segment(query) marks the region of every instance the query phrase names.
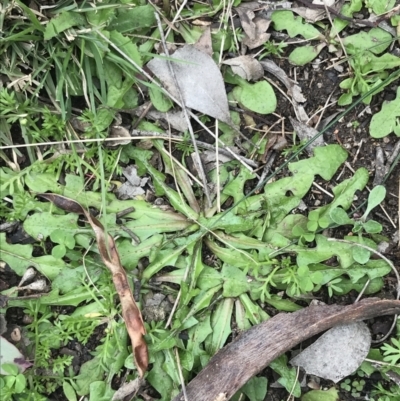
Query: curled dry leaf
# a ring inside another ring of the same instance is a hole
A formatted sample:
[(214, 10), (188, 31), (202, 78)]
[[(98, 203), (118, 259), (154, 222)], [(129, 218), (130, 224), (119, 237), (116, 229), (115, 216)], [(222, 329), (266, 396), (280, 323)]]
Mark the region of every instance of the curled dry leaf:
[(240, 56), (224, 61), (223, 63), (231, 66), (233, 72), (238, 75), (242, 78), (248, 81), (257, 81), (263, 77), (264, 71), (262, 66), (259, 61), (250, 56)]
[(131, 136), (129, 132), (125, 127), (118, 125), (112, 125), (110, 128), (109, 134), (109, 138), (115, 138), (115, 141), (111, 141), (107, 142), (107, 146), (110, 147), (115, 147), (121, 145), (126, 145), (130, 143), (131, 143)]
[[(229, 399), (253, 376), (257, 374), (279, 356), (304, 340), (313, 336), (334, 326), (391, 314), (400, 314), (400, 301), (394, 300), (383, 300), (375, 298), (370, 298), (348, 306), (332, 305), (319, 305), (307, 307), (293, 313), (280, 313), (266, 321), (253, 327), (242, 334), (233, 342), (216, 353), (205, 368), (186, 387), (186, 396), (189, 401), (215, 400), (222, 393)], [(181, 392), (171, 401), (180, 401), (184, 398)]]
[[(304, 18), (308, 22), (314, 23), (326, 18), (327, 14), (326, 9), (313, 9), (310, 7), (297, 7), (290, 10)], [(321, 5), (325, 5), (331, 7), (335, 5), (335, 0), (314, 0), (311, 4)], [(343, 2), (338, 2), (338, 7), (334, 7), (339, 11)]]
[(271, 21), (266, 19), (262, 17), (256, 17), (254, 12), (250, 9), (245, 7), (237, 7), (236, 9), (239, 15), (242, 27), (245, 33), (242, 43), (249, 48), (253, 49), (260, 46), (269, 40), (270, 34), (266, 33)]
[(139, 376), (142, 378), (148, 366), (148, 353), (147, 346), (144, 339), (145, 329), (140, 311), (133, 298), (127, 279), (126, 273), (121, 264), (118, 252), (113, 238), (105, 232), (102, 224), (77, 202), (66, 197), (56, 194), (49, 194), (39, 194), (38, 196), (51, 202), (58, 207), (68, 212), (72, 213), (83, 214), (86, 218), (91, 226), (95, 234), (99, 252), (104, 263), (111, 272), (113, 281), (121, 303), (122, 313), (132, 344), (134, 360), (138, 370)]

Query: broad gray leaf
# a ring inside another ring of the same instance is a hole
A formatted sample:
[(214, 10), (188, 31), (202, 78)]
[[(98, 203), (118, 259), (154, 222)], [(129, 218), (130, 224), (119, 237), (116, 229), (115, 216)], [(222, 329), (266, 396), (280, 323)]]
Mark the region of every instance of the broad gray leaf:
[(186, 107), (193, 109), (208, 115), (228, 124), (232, 125), (231, 119), (229, 113), (228, 101), (222, 75), (217, 65), (210, 56), (198, 50), (192, 45), (186, 45), (176, 51), (171, 57), (177, 61), (170, 61), (179, 85), (179, 91), (171, 74), (167, 59), (155, 58), (147, 64), (148, 68), (158, 77), (164, 86), (176, 99), (180, 99), (179, 92), (180, 89)]
[(331, 380), (336, 383), (356, 371), (364, 360), (370, 350), (371, 340), (371, 336), (368, 327), (362, 322), (358, 322), (349, 324), (337, 326), (331, 329), (324, 334), (314, 343), (290, 361), (292, 365), (302, 367), (308, 374), (312, 374), (325, 379)]

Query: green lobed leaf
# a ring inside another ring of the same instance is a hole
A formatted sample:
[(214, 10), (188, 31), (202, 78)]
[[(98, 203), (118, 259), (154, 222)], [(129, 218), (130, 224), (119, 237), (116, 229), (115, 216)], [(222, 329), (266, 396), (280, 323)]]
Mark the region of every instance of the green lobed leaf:
[(61, 11), (57, 16), (53, 18), (47, 23), (44, 34), (44, 39), (49, 40), (56, 36), (60, 33), (74, 26), (86, 26), (86, 20), (84, 16), (78, 13), (70, 11)]
[(264, 401), (265, 397), (267, 393), (267, 386), (268, 382), (265, 377), (253, 377), (239, 390), (242, 392), (248, 397), (250, 401)]
[(291, 38), (292, 38), (298, 35), (302, 36), (305, 39), (322, 39), (323, 35), (311, 24), (305, 23), (303, 17), (295, 16), (293, 12), (289, 11), (274, 11), (272, 14), (271, 19), (274, 24), (275, 29), (279, 31), (286, 30)]
[(145, 5), (141, 5), (128, 9), (117, 9), (117, 15), (110, 24), (109, 28), (114, 29), (122, 33), (133, 31), (141, 30), (144, 28), (148, 28), (155, 25), (156, 21), (154, 13), (154, 8), (149, 4)]
[(367, 33), (366, 31), (362, 31), (356, 34), (347, 36), (342, 40), (348, 54), (355, 54), (361, 50), (368, 50), (375, 54), (379, 54), (386, 50), (390, 45), (392, 41), (392, 37), (391, 34), (380, 28), (376, 27), (371, 29)]
[(228, 337), (232, 332), (231, 325), (231, 321), (234, 302), (234, 298), (226, 298), (218, 304), (214, 312), (212, 313), (211, 320), (212, 333), (205, 342), (207, 352), (211, 355), (213, 355), (220, 349), (224, 346), (226, 341)]
[(243, 293), (247, 292), (249, 289), (249, 285), (247, 277), (245, 273), (240, 269), (234, 266), (230, 266), (225, 263), (222, 268), (221, 272), (221, 276), (224, 280), (223, 287), (223, 297), (237, 297)]
[(370, 128), (370, 135), (374, 138), (381, 138), (386, 136), (393, 132), (398, 136), (400, 136), (400, 124), (399, 120), (400, 116), (400, 86), (397, 90), (396, 97), (393, 101), (383, 103), (382, 108), (379, 112), (374, 114), (371, 120), (369, 130)]

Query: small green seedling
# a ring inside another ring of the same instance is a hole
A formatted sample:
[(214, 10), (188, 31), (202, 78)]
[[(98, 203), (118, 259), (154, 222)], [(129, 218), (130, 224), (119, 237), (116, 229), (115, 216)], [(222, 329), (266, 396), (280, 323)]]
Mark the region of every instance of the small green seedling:
[(260, 60), (270, 55), (272, 55), (277, 57), (281, 57), (284, 51), (284, 50), (288, 45), (284, 42), (277, 43), (273, 41), (268, 41), (263, 44), (264, 49), (264, 52), (260, 54), (259, 59)]
[(71, 250), (75, 248), (75, 240), (73, 235), (68, 232), (61, 229), (57, 229), (50, 234), (50, 238), (53, 242), (59, 245), (54, 246), (52, 250), (52, 255), (56, 258), (60, 259), (65, 256), (66, 252), (67, 252), (67, 248)]
[[(358, 234), (359, 240), (358, 242), (362, 244), (364, 242), (362, 236), (363, 231), (368, 234), (376, 234), (381, 232), (382, 228), (381, 224), (373, 220), (366, 220), (371, 211), (383, 201), (386, 195), (386, 191), (385, 187), (378, 185), (372, 189), (369, 195), (366, 211), (360, 219), (353, 219), (349, 218), (346, 212), (341, 208), (336, 208), (330, 211), (330, 216), (335, 223), (341, 225), (353, 225), (352, 231), (356, 234)], [(353, 249), (353, 258), (359, 263), (364, 264), (369, 260), (370, 252), (366, 249), (356, 245)]]
[(384, 358), (385, 361), (390, 363), (394, 365), (398, 363), (400, 360), (400, 340), (396, 339), (397, 338), (392, 338), (391, 341), (393, 345), (393, 346), (387, 343), (386, 343), (380, 348), (383, 352)]

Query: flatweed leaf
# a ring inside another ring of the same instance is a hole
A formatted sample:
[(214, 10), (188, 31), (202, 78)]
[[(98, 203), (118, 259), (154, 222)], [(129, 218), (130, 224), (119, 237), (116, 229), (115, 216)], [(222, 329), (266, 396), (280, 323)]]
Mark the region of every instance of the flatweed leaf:
[(92, 11), (86, 12), (86, 17), (90, 25), (95, 27), (99, 27), (108, 23), (112, 18), (115, 12), (115, 8), (107, 8), (103, 9), (95, 9)]
[(241, 86), (235, 88), (233, 92), (234, 97), (237, 102), (242, 106), (252, 111), (262, 114), (269, 114), (274, 112), (276, 108), (277, 104), (277, 100), (274, 92), (271, 85), (266, 81), (260, 81), (253, 84), (247, 83), (242, 83)]
[(100, 357), (96, 357), (82, 364), (79, 373), (79, 375), (75, 377), (75, 382), (76, 386), (75, 389), (78, 395), (83, 396), (89, 394), (90, 388), (90, 384), (94, 382), (102, 380), (103, 376), (103, 370), (101, 366), (101, 355)]
[(301, 401), (338, 401), (339, 399), (339, 395), (338, 390), (334, 387), (332, 387), (328, 390), (312, 390), (308, 392), (302, 396)]
[[(65, 237), (72, 237), (78, 229), (77, 221), (78, 215), (74, 214), (58, 215), (46, 212), (41, 213), (35, 213), (27, 218), (24, 223), (24, 230), (32, 237), (37, 240), (44, 240), (54, 232), (64, 232)], [(54, 241), (60, 243), (59, 241)]]
[(244, 294), (240, 295), (239, 299), (245, 309), (247, 318), (251, 321), (251, 323), (255, 325), (260, 323), (268, 319), (269, 319), (269, 315), (256, 303), (251, 300), (248, 294)]
[(320, 147), (314, 148), (314, 157), (289, 164), (290, 171), (294, 174), (307, 174), (319, 175), (326, 180), (330, 180), (336, 172), (338, 168), (347, 158), (347, 152), (337, 145), (331, 145), (324, 147)]
[(371, 191), (368, 197), (367, 209), (366, 210), (363, 216), (363, 220), (364, 219), (368, 216), (372, 209), (376, 207), (384, 200), (386, 195), (386, 191), (385, 187), (381, 185), (376, 185)]
[(377, 15), (380, 15), (385, 13), (389, 11), (393, 8), (395, 4), (395, 0), (368, 0), (367, 4), (368, 8), (372, 8), (373, 12)]
[(238, 329), (242, 331), (248, 330), (251, 326), (249, 319), (247, 318), (245, 309), (240, 300), (236, 300), (235, 303), (235, 322), (237, 326)]
[(343, 43), (345, 46), (348, 54), (355, 54), (361, 50), (368, 50), (375, 54), (379, 54), (386, 50), (390, 46), (392, 37), (390, 33), (387, 32), (380, 28), (376, 27), (371, 29), (367, 33), (366, 31), (362, 31), (356, 34), (347, 36), (343, 39)]
[(293, 50), (289, 56), (289, 62), (295, 65), (302, 66), (314, 60), (318, 56), (321, 51), (326, 45), (325, 43), (321, 43), (314, 46), (308, 45), (304, 46), (300, 46)]
[(110, 386), (107, 386), (105, 382), (103, 381), (97, 381), (92, 383), (91, 383), (89, 387), (89, 401), (107, 401), (111, 400), (115, 392), (115, 391), (110, 388)]
[(80, 303), (85, 302), (92, 297), (92, 293), (88, 290), (81, 286), (75, 289), (70, 291), (64, 295), (60, 295), (59, 290), (53, 290), (45, 296), (41, 297), (41, 304), (45, 305), (62, 306), (78, 306)]
[(53, 18), (47, 23), (44, 34), (44, 39), (49, 40), (56, 36), (60, 33), (74, 26), (82, 26), (86, 25), (86, 21), (85, 17), (81, 14), (75, 12), (63, 11)]
[(74, 389), (71, 385), (71, 384), (66, 381), (63, 381), (63, 390), (64, 394), (68, 401), (76, 401), (77, 399), (77, 397)]
[(201, 319), (198, 324), (189, 329), (188, 332), (191, 341), (188, 341), (188, 350), (197, 346), (204, 342), (208, 336), (212, 333), (211, 320), (211, 315), (207, 315)]
[(310, 249), (304, 250), (299, 249), (297, 255), (297, 262), (298, 266), (307, 265), (314, 263), (318, 263), (327, 260), (332, 256), (336, 256), (342, 268), (346, 268), (350, 266), (354, 263), (352, 252), (353, 245), (349, 244), (331, 241), (328, 241), (325, 236), (317, 234), (315, 238), (317, 245), (312, 251), (312, 253)]
[(224, 262), (230, 265), (238, 268), (242, 268), (250, 264), (257, 264), (258, 262), (255, 255), (251, 255), (245, 251), (241, 251), (234, 249), (226, 247), (222, 247), (218, 245), (214, 242), (208, 239), (205, 240), (205, 241), (209, 249), (220, 259)]
[(374, 294), (380, 291), (384, 284), (383, 279), (379, 277), (369, 281), (369, 284), (366, 286), (368, 278), (364, 277), (357, 282), (358, 283), (353, 283), (350, 279), (342, 278), (340, 282), (334, 285), (340, 289), (340, 291), (337, 291), (336, 288), (333, 288), (333, 293), (337, 295), (344, 295), (348, 293), (353, 290), (359, 293), (362, 291), (366, 295)]
[(190, 372), (193, 370), (194, 360), (194, 356), (192, 352), (189, 352), (185, 350), (180, 349), (179, 352), (179, 357), (182, 368), (189, 372)]
[[(363, 6), (363, 4), (362, 0), (351, 0), (350, 3), (345, 3), (342, 8), (340, 12), (345, 16), (350, 17), (356, 12), (360, 11)], [(334, 19), (334, 27), (331, 31), (330, 36), (334, 37), (349, 24), (349, 22), (341, 19), (339, 17)]]
[(263, 401), (267, 393), (267, 386), (268, 382), (265, 377), (253, 377), (239, 390), (246, 395), (250, 401)]
[(155, 360), (153, 364), (153, 367), (148, 374), (146, 378), (149, 382), (158, 392), (161, 396), (161, 400), (164, 401), (171, 400), (174, 386), (173, 381), (163, 368), (161, 367), (164, 363), (165, 358), (163, 352), (157, 352), (154, 356)]
[(398, 136), (400, 136), (400, 88), (397, 89), (396, 98), (392, 101), (383, 103), (382, 108), (379, 112), (374, 114), (371, 120), (370, 125), (370, 133), (373, 138), (381, 138), (386, 136), (393, 132)]
[[(330, 211), (340, 207), (345, 210), (349, 208), (354, 198), (354, 196), (357, 190), (362, 190), (368, 182), (369, 174), (365, 168), (359, 168), (352, 177), (342, 182), (332, 189), (335, 196), (334, 200), (329, 204), (319, 208), (309, 213), (309, 219), (314, 222), (318, 222), (319, 227), (325, 228), (329, 226), (333, 221), (330, 215)], [(311, 231), (311, 228), (308, 224), (307, 226)], [(349, 221), (345, 224), (351, 224)], [(342, 213), (335, 211), (334, 213)], [(344, 215), (340, 217), (344, 219)]]
[(142, 61), (141, 56), (136, 45), (130, 38), (123, 35), (119, 32), (114, 30), (110, 32), (110, 40), (122, 51), (130, 58), (139, 66), (142, 66)]
[(148, 28), (155, 25), (156, 21), (154, 13), (154, 8), (149, 4), (146, 5), (136, 6), (130, 9), (117, 9), (117, 15), (111, 22), (109, 28), (114, 29), (122, 33), (138, 30), (143, 30), (143, 28)]
[(292, 393), (296, 397), (300, 397), (301, 391), (300, 385), (296, 377), (297, 377), (296, 369), (288, 367), (287, 363), (287, 359), (286, 355), (282, 355), (275, 359), (269, 366), (276, 372), (281, 376), (278, 380), (279, 383), (286, 388), (287, 391)]
[(224, 281), (223, 288), (223, 297), (237, 297), (243, 293), (249, 291), (249, 284), (246, 275), (243, 271), (238, 268), (233, 266), (229, 266), (229, 265), (225, 263), (221, 271), (221, 275)]
[(172, 107), (173, 105), (172, 101), (163, 94), (160, 89), (154, 86), (150, 86), (149, 93), (151, 101), (153, 105), (157, 110), (161, 112), (165, 112), (169, 111)]
[(51, 255), (45, 255), (37, 257), (32, 257), (33, 247), (32, 245), (10, 244), (7, 243), (4, 233), (0, 233), (0, 240), (1, 244), (0, 251), (0, 258), (10, 266), (19, 276), (23, 275), (28, 267), (32, 266), (50, 280), (54, 279), (66, 265), (64, 261), (56, 258)]
[(227, 339), (231, 332), (231, 322), (234, 300), (233, 298), (226, 298), (218, 304), (215, 310), (212, 314), (211, 319), (211, 326), (213, 331), (210, 337), (205, 342), (207, 351), (210, 355), (214, 355), (218, 350), (224, 346)]
[(302, 36), (305, 39), (319, 39), (323, 37), (319, 31), (311, 24), (305, 23), (302, 17), (296, 16), (290, 11), (274, 11), (272, 14), (271, 19), (274, 23), (275, 29), (280, 30), (278, 31), (286, 30), (291, 38), (292, 38), (298, 35)]
[(271, 295), (271, 297), (265, 299), (265, 303), (267, 303), (271, 305), (278, 310), (288, 312), (294, 312), (294, 311), (302, 309), (303, 308), (299, 305), (295, 304), (295, 303), (288, 299), (284, 299), (279, 296), (275, 295)]
[(377, 56), (370, 52), (366, 50), (360, 57), (361, 73), (366, 74), (372, 72), (378, 72), (395, 68), (400, 66), (400, 58), (389, 53), (385, 53), (381, 56)]

